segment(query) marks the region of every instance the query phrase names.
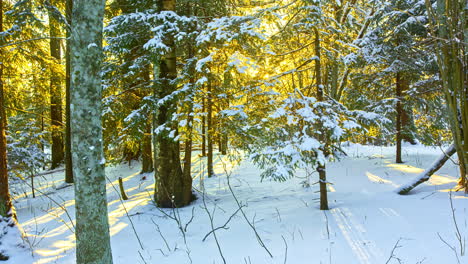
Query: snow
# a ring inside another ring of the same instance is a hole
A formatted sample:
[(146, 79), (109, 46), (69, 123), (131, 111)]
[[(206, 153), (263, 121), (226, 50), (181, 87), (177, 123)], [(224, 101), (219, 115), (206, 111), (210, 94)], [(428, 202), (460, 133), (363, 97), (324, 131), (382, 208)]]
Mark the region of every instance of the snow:
[[(450, 161), (429, 180), (404, 197), (394, 193), (394, 189), (406, 183), (429, 166), (441, 153), (440, 148), (404, 145), (403, 154), (404, 164), (394, 164), (395, 148), (344, 144), (344, 150), (349, 154), (339, 161), (327, 164), (329, 191), (330, 211), (318, 210), (317, 175), (299, 171), (294, 178), (284, 182), (260, 181), (260, 171), (247, 161), (237, 166), (231, 164), (226, 156), (215, 155), (215, 178), (205, 178), (206, 160), (195, 154), (193, 158), (194, 189), (205, 190), (205, 195), (198, 194), (198, 199), (190, 206), (176, 210), (156, 208), (151, 201), (154, 185), (152, 174), (139, 175), (140, 165), (120, 165), (106, 168), (110, 229), (114, 263), (223, 263), (213, 234), (202, 240), (212, 229), (207, 211), (212, 215), (214, 228), (226, 226), (215, 231), (223, 255), (227, 263), (345, 263), (350, 264), (399, 263), (396, 257), (404, 263), (457, 263), (454, 252), (442, 242), (438, 235), (459, 251), (450, 204), (450, 190), (457, 186), (458, 168)], [(7, 264), (48, 263), (75, 263), (74, 212), (73, 187), (56, 188), (63, 182), (64, 172), (58, 172), (36, 178), (38, 198), (32, 199), (30, 189), (26, 184), (16, 183), (11, 186), (19, 221), (34, 249), (32, 258), (28, 248), (17, 248), (8, 239), (1, 238), (2, 246), (10, 242), (11, 257)], [(468, 235), (466, 208), (468, 196), (461, 192), (452, 192), (454, 211), (463, 238)], [(129, 200), (121, 202), (117, 189), (118, 177), (122, 177)], [(170, 218), (175, 215), (186, 230), (184, 237), (175, 220)], [(231, 187), (246, 217), (240, 212), (229, 187)], [(253, 225), (261, 240), (258, 239), (246, 219)], [(398, 240), (398, 245), (393, 253), (395, 257), (387, 262)], [(461, 263), (468, 263), (468, 258), (459, 256)], [(272, 259), (259, 241), (273, 254)], [(231, 175), (228, 186), (226, 172)], [(303, 146), (317, 144), (311, 141)], [(69, 215), (61, 207), (66, 208)]]
[(95, 43), (90, 43), (87, 47), (89, 49), (97, 47), (96, 48), (99, 46)]

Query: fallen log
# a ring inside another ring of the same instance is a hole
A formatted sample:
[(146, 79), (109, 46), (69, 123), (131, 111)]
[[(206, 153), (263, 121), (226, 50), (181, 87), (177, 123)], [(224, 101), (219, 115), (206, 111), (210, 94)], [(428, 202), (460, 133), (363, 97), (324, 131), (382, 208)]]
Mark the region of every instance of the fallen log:
[(432, 165), (431, 167), (427, 169), (416, 177), (410, 182), (407, 184), (401, 186), (397, 189), (395, 190), (398, 194), (403, 195), (407, 194), (413, 189), (420, 184), (429, 180), (432, 175), (441, 168), (452, 155), (456, 153), (455, 145), (453, 143)]

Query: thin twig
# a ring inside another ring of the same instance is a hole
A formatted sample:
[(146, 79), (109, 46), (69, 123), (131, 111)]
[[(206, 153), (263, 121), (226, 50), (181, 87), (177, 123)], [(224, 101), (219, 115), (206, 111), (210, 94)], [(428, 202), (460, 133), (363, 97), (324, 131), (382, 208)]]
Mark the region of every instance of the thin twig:
[(388, 259), (385, 264), (388, 264), (392, 259), (396, 259), (399, 263), (401, 263), (401, 259), (397, 258), (395, 254), (396, 249), (400, 248), (399, 242), (400, 242), (402, 238), (400, 237), (397, 241), (393, 247), (391, 251), (391, 253)]
[(288, 249), (288, 245), (283, 235), (281, 236), (285, 245), (285, 251), (284, 264), (288, 263), (287, 262)]
[[(208, 210), (205, 198), (205, 192), (203, 192), (202, 198), (204, 206), (204, 208), (210, 220), (210, 223), (213, 235), (214, 238), (220, 255), (222, 259), (224, 264), (226, 264), (226, 261), (224, 256), (216, 234), (216, 231), (214, 227), (213, 216)], [(214, 207), (214, 209), (215, 211), (216, 207)], [(214, 214), (214, 210), (213, 212)]]
[(159, 225), (157, 225), (154, 221), (152, 217), (151, 220), (156, 227), (157, 230), (164, 242), (169, 252), (171, 251), (170, 247), (166, 239), (163, 235), (159, 227)]
[(273, 258), (273, 256), (262, 240), (256, 229), (253, 225), (248, 219), (243, 209), (241, 208), (243, 207), (237, 198), (234, 192), (230, 183), (230, 173), (228, 173), (225, 162), (221, 160), (227, 179), (227, 183), (228, 187), (244, 218), (248, 224), (254, 232), (259, 243), (261, 247), (263, 247), (270, 257)]
[[(75, 227), (73, 223), (73, 221), (71, 217), (66, 208), (56, 201), (49, 196), (45, 193), (39, 190), (40, 189), (34, 189), (37, 191), (42, 195), (44, 196), (61, 208), (63, 210), (64, 210), (73, 228), (74, 229), (75, 229)], [(30, 187), (32, 188), (32, 187), (27, 181), (23, 180), (23, 184), (24, 183)], [(74, 230), (71, 230), (73, 232), (74, 234)]]
[(211, 234), (216, 231), (220, 229), (228, 229), (230, 228), (226, 227), (227, 225), (232, 219), (240, 210), (240, 208), (238, 208), (228, 219), (223, 225), (211, 230), (211, 231), (206, 234), (202, 240), (204, 242), (210, 234)]
[(457, 263), (460, 264), (460, 261), (456, 250), (455, 247), (452, 246), (445, 241), (437, 231), (437, 234), (441, 241), (449, 247), (454, 253), (457, 260)]
[(137, 239), (142, 250), (144, 250), (143, 244), (142, 243), (136, 230), (132, 220), (128, 213), (128, 212), (122, 199), (121, 195), (115, 186), (106, 175), (106, 178), (113, 188), (117, 194), (119, 198), (119, 200), (122, 206), (123, 207), (127, 217), (131, 225), (135, 235)]

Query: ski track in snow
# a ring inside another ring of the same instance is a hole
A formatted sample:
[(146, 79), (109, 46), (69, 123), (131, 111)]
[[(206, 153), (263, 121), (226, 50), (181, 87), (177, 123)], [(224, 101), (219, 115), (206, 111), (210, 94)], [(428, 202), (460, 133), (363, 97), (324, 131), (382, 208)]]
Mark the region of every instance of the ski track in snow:
[[(242, 205), (247, 218), (254, 225), (261, 238), (274, 257), (270, 259), (240, 212), (233, 216), (226, 228), (215, 231), (227, 263), (243, 263), (336, 264), (375, 264), (386, 263), (395, 244), (399, 243), (389, 264), (399, 263), (396, 258), (401, 259), (402, 263), (422, 263), (426, 264), (457, 263), (453, 253), (438, 237), (437, 232), (452, 245), (457, 245), (448, 198), (448, 189), (454, 187), (458, 173), (456, 166), (447, 163), (431, 181), (420, 186), (409, 196), (400, 196), (392, 192), (395, 188), (405, 183), (427, 166), (440, 154), (437, 149), (405, 146), (405, 164), (393, 164), (393, 148), (376, 147), (356, 145), (348, 148), (350, 156), (327, 166), (328, 180), (334, 184), (329, 186), (330, 211), (325, 212), (318, 210), (317, 184), (308, 189), (301, 186), (302, 178), (291, 179), (283, 183), (265, 181), (260, 183), (259, 171), (246, 161), (233, 168), (225, 158), (215, 154), (215, 177), (207, 179), (205, 159), (194, 154), (193, 167), (194, 188), (200, 190), (205, 189), (207, 207), (214, 217), (214, 227), (222, 226), (238, 208), (228, 188), (224, 167), (233, 172), (230, 184)], [(196, 264), (222, 263), (212, 234), (204, 242), (200, 241), (211, 229), (201, 196), (190, 206), (178, 210), (182, 222), (188, 222), (194, 209), (194, 218), (187, 231), (185, 245), (175, 222), (165, 216), (153, 206), (150, 199), (154, 186), (152, 174), (138, 175), (139, 166), (130, 167), (122, 165), (105, 169), (109, 178), (107, 185), (111, 239), (113, 250), (114, 263), (159, 263), (175, 264), (192, 263)], [(37, 199), (31, 199), (29, 187), (21, 184), (14, 184), (16, 205), (20, 223), (33, 243), (34, 257), (25, 249), (4, 264), (16, 264), (75, 263), (75, 244), (72, 223), (63, 210), (39, 193)], [(37, 179), (37, 189), (53, 198), (66, 208), (74, 222), (73, 187), (61, 188), (63, 173), (56, 173)], [(467, 195), (455, 192), (453, 201), (456, 207), (456, 215), (463, 235), (468, 238), (466, 207)], [(113, 187), (118, 187), (118, 177), (122, 177), (129, 200), (122, 203)], [(129, 214), (145, 249), (140, 248), (125, 211)], [(161, 234), (157, 232), (152, 220), (160, 226)], [(461, 259), (461, 263), (468, 263), (467, 257)], [(316, 182), (315, 175), (309, 182)], [(304, 173), (298, 172), (298, 176), (304, 177)]]

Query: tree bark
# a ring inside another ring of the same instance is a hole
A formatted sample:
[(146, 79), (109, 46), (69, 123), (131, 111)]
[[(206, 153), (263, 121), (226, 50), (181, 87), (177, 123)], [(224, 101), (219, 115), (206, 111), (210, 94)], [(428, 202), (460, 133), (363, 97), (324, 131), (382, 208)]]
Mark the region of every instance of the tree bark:
[(446, 101), (448, 117), (458, 158), (460, 171), (460, 184), (465, 187), (465, 192), (468, 192), (468, 102), (468, 64), (467, 66), (468, 56), (466, 50), (466, 42), (468, 42), (468, 21), (466, 17), (466, 3), (463, 1), (453, 1), (437, 0), (437, 10), (434, 12), (431, 1), (426, 0), (426, 5), (430, 19), (433, 24), (433, 35), (437, 37), (436, 41), (437, 53), (436, 53)]
[[(404, 104), (402, 108), (402, 115), (401, 119), (402, 131), (402, 140), (409, 143), (416, 146), (417, 142), (414, 133), (416, 129), (414, 123), (414, 119), (412, 110), (412, 106), (409, 102), (408, 100), (404, 100)], [(409, 87), (405, 87), (407, 88), (402, 91), (407, 91)]]
[(452, 144), (429, 168), (419, 175), (412, 180), (411, 182), (400, 187), (396, 190), (397, 193), (402, 195), (407, 194), (413, 189), (419, 185), (420, 184), (429, 180), (431, 176), (443, 166), (456, 151), (456, 147)]
[(70, 42), (72, 22), (72, 18), (73, 0), (66, 0), (66, 20), (68, 25), (66, 27), (67, 31), (66, 52), (66, 113), (65, 119), (66, 117), (65, 142), (65, 183), (74, 183), (73, 170), (73, 166), (71, 150), (71, 115), (70, 111), (71, 83), (71, 56), (70, 58), (71, 50), (71, 42)]
[[(51, 37), (50, 40), (50, 53), (54, 60), (54, 64), (51, 68), (50, 91), (50, 106), (52, 139), (51, 152), (51, 169), (55, 169), (63, 162), (64, 158), (63, 127), (62, 120), (62, 89), (61, 85), (62, 81), (58, 72), (57, 69), (60, 64), (61, 57), (60, 40), (58, 37), (60, 36), (60, 27), (59, 23), (50, 10), (49, 13), (49, 32)], [(56, 6), (57, 2), (52, 0), (51, 1), (52, 6)]]
[[(177, 107), (177, 103), (172, 99), (159, 106), (158, 113), (158, 126), (165, 126), (172, 131), (163, 130), (156, 135), (159, 147), (155, 177), (155, 200), (157, 205), (164, 208), (181, 207), (189, 204), (192, 200), (192, 178), (184, 175), (182, 170), (180, 158), (179, 141), (174, 139), (177, 136), (178, 126), (172, 119), (173, 115), (176, 111)], [(162, 57), (160, 63), (160, 74), (161, 86), (159, 90), (159, 98), (166, 97), (178, 89), (173, 81), (177, 78), (176, 59), (176, 48), (173, 35), (167, 33), (164, 39), (164, 44), (171, 49)], [(176, 0), (163, 0), (158, 2), (160, 11), (175, 11)]]
[[(191, 177), (191, 166), (193, 138), (193, 123), (194, 119), (193, 106), (193, 96), (189, 94), (189, 102), (187, 102), (187, 107), (186, 111), (187, 117), (187, 129), (185, 142), (184, 161), (183, 173), (185, 178)], [(190, 83), (192, 86), (195, 85), (195, 66), (192, 61), (189, 67)], [(194, 57), (194, 49), (191, 42), (188, 45), (188, 58), (191, 59)], [(193, 15), (190, 5), (188, 5), (187, 15), (189, 16)]]
[[(317, 92), (317, 101), (324, 101), (323, 87), (322, 83), (321, 74), (321, 54), (320, 35), (318, 30), (315, 26), (314, 30), (315, 34), (315, 51), (317, 58), (319, 59), (315, 60), (316, 65), (315, 69)], [(317, 170), (319, 174), (320, 198), (320, 210), (329, 210), (328, 203), (327, 189), (326, 168), (326, 164), (319, 164)], [(325, 142), (322, 150), (325, 156), (328, 156), (327, 149), (328, 147), (326, 142), (327, 140), (326, 135), (324, 135), (324, 130), (319, 136), (320, 142)], [(323, 123), (318, 126), (323, 130)]]
[(207, 151), (207, 173), (209, 178), (213, 176), (214, 176), (213, 161), (213, 135), (214, 131), (213, 127), (212, 108), (213, 108), (212, 97), (212, 90), (211, 79), (208, 84), (207, 95)]
[[(4, 101), (4, 90), (3, 75), (4, 65), (2, 62), (0, 65), (0, 216), (7, 217), (13, 217), (12, 203), (9, 191), (9, 187), (7, 165), (7, 153), (6, 130), (6, 117)], [(3, 0), (0, 0), (0, 32), (3, 32)], [(4, 56), (5, 56), (3, 48), (0, 48), (0, 57), (3, 61)], [(4, 41), (0, 37), (0, 42), (3, 46)]]
[(73, 8), (73, 23), (71, 45), (72, 76), (71, 81), (71, 118), (72, 150), (74, 165), (73, 171), (75, 178), (76, 228), (76, 259), (78, 264), (93, 263), (108, 264), (112, 263), (108, 218), (105, 173), (104, 169), (105, 163), (103, 152), (101, 115), (102, 111), (102, 98), (101, 79), (100, 75), (103, 55), (102, 48), (102, 37), (105, 0), (75, 0)]
[(142, 167), (141, 174), (146, 173), (152, 172), (154, 168), (153, 165), (151, 135), (151, 124), (149, 121), (146, 126), (146, 130), (143, 136), (142, 147), (141, 145), (142, 151)]
[(205, 157), (206, 155), (206, 119), (205, 115), (206, 111), (206, 102), (205, 98), (202, 98), (202, 110), (203, 114), (201, 120), (201, 127), (202, 133), (201, 131), (202, 143), (202, 156)]
[(402, 126), (401, 122), (403, 110), (402, 109), (402, 84), (403, 80), (401, 74), (402, 73), (397, 73), (396, 76), (396, 97), (397, 101), (396, 106), (396, 156), (396, 163), (403, 163), (402, 158)]

